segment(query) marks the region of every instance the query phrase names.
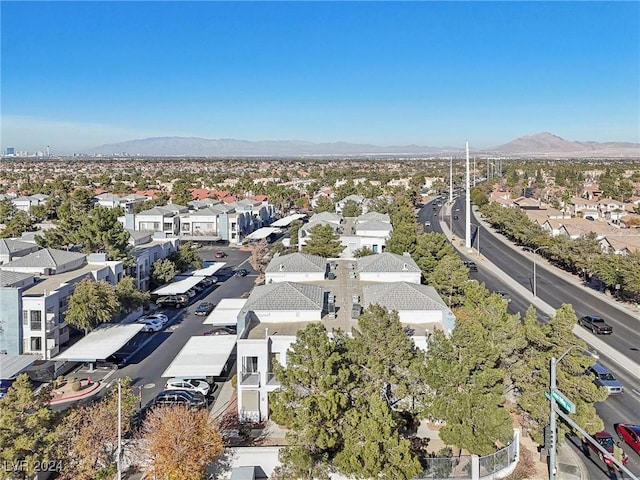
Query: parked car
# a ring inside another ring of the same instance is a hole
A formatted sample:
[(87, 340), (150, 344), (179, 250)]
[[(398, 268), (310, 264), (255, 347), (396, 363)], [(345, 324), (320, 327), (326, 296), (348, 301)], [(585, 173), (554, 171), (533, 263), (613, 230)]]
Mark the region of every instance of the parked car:
[(424, 226), (426, 227), (430, 227), (431, 226), (431, 222), (427, 220), (427, 221), (424, 222)]
[(161, 331), (165, 325), (159, 320), (155, 319), (151, 320), (152, 319), (141, 318), (136, 323), (144, 325), (141, 331), (144, 332), (149, 333)]
[(162, 313), (153, 313), (155, 314), (151, 314), (144, 317), (141, 317), (147, 320), (158, 320), (162, 322), (163, 326), (167, 324), (169, 319), (167, 315)]
[(209, 302), (203, 302), (199, 304), (194, 313), (198, 316), (205, 316), (209, 314), (213, 309), (214, 308), (214, 304)]
[(123, 368), (126, 364), (126, 354), (119, 354), (115, 353), (103, 360), (96, 360), (96, 368), (116, 369)]
[(224, 258), (226, 255), (226, 253), (222, 251), (217, 251), (215, 254), (215, 258)]
[(473, 261), (464, 261), (464, 265), (472, 272), (477, 272), (478, 270), (476, 263)]
[(327, 279), (332, 280), (336, 279), (336, 275), (332, 272), (328, 272), (330, 273), (327, 273)]
[(192, 289), (191, 289), (187, 291), (186, 294), (189, 298), (192, 298), (196, 296), (196, 292)]
[(196, 392), (199, 392), (206, 396), (209, 394), (211, 388), (209, 384), (205, 380), (190, 379), (170, 378), (166, 383), (163, 390), (184, 390)]
[[(613, 438), (610, 433), (605, 431), (601, 431), (593, 435), (593, 437), (596, 441), (601, 446), (608, 452), (612, 455), (606, 457), (595, 445), (590, 442), (587, 442), (590, 449), (597, 454), (601, 461), (603, 461), (608, 465), (613, 466), (614, 464), (612, 457), (613, 457), (613, 448), (615, 443)], [(627, 455), (623, 451), (623, 457), (622, 461), (623, 465), (627, 464), (629, 459)]]
[(237, 330), (235, 328), (229, 327), (218, 327), (203, 333), (204, 336), (223, 335), (235, 335), (237, 334)]
[(235, 273), (236, 276), (240, 276), (243, 277), (248, 275), (248, 271), (246, 269), (242, 268), (240, 269), (238, 269)]
[(0, 399), (4, 397), (6, 394), (8, 390), (12, 385), (14, 381), (15, 380), (0, 380)]
[(619, 423), (614, 424), (614, 428), (619, 438), (625, 442), (626, 444), (630, 446), (632, 450), (639, 454), (640, 454), (640, 426), (631, 424)]
[(156, 301), (156, 305), (160, 306), (169, 307), (180, 308), (186, 306), (188, 302), (188, 297), (184, 295), (169, 295), (160, 297)]
[(455, 220), (459, 219), (459, 215), (455, 214), (453, 216), (454, 221)]
[(587, 369), (588, 373), (594, 376), (594, 383), (599, 386), (605, 386), (610, 394), (614, 394), (623, 393), (624, 389), (622, 384), (617, 379), (608, 369), (599, 363), (596, 363)]
[(602, 317), (590, 315), (581, 317), (578, 321), (578, 324), (583, 326), (588, 329), (590, 329), (593, 333), (605, 335), (613, 333), (613, 329)]
[(499, 295), (505, 302), (509, 303), (511, 302), (511, 298), (509, 293), (505, 291), (496, 291), (495, 293)]
[(205, 397), (202, 393), (196, 391), (180, 390), (162, 390), (155, 398), (152, 403), (152, 407), (161, 406), (173, 406), (182, 405), (193, 410), (204, 408), (207, 406), (207, 401)]

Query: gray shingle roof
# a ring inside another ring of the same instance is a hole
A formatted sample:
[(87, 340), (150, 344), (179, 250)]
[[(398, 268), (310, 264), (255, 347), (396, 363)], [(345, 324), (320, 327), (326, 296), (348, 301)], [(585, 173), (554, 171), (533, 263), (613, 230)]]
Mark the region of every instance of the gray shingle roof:
[(86, 258), (86, 254), (82, 253), (46, 248), (47, 249), (42, 249), (24, 256), (0, 266), (0, 268), (7, 267), (55, 267), (66, 264), (70, 262), (76, 261), (81, 258)]
[(15, 272), (10, 272), (0, 271), (0, 287), (10, 287), (16, 284), (22, 283), (22, 281), (30, 277), (33, 277), (33, 274), (29, 273)]
[(178, 212), (176, 212), (172, 210), (165, 209), (164, 207), (159, 207), (157, 206), (147, 210), (139, 213), (138, 216), (157, 215), (163, 215), (161, 216), (169, 215), (173, 215)]
[(342, 215), (337, 214), (329, 212), (320, 212), (322, 213), (315, 214), (310, 218), (310, 222), (321, 221), (333, 223), (340, 223), (343, 219)]
[(359, 272), (401, 272), (405, 271), (410, 272), (419, 272), (421, 271), (413, 259), (409, 256), (400, 255), (388, 252), (381, 253), (362, 257), (357, 260), (358, 268)]
[(356, 219), (356, 223), (361, 223), (370, 221), (374, 220), (383, 222), (390, 223), (390, 217), (388, 214), (384, 214), (377, 212), (368, 212), (368, 213), (361, 215)]
[(267, 273), (283, 271), (286, 272), (326, 272), (326, 259), (322, 257), (304, 253), (297, 252), (291, 254), (278, 256), (272, 259), (265, 270)]
[(390, 223), (388, 223), (376, 220), (367, 220), (369, 221), (358, 222), (355, 226), (356, 231), (369, 230), (392, 231), (392, 227)]
[(395, 310), (399, 311), (408, 310), (439, 310), (448, 309), (438, 294), (433, 287), (427, 285), (415, 284), (404, 282), (395, 282), (391, 283), (384, 283), (363, 286), (363, 306), (366, 307), (372, 304), (379, 304), (390, 310)]
[(13, 254), (25, 250), (34, 249), (34, 244), (14, 239), (6, 239), (2, 238), (4, 239), (0, 239), (0, 254)]
[(266, 285), (256, 286), (247, 301), (245, 309), (249, 310), (268, 311), (322, 310), (324, 294), (322, 288), (318, 286), (291, 282), (281, 282)]

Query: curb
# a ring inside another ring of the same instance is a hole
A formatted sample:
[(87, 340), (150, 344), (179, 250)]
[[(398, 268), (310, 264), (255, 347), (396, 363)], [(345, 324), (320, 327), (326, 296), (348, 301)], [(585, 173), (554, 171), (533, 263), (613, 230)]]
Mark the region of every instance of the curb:
[(91, 396), (99, 390), (100, 390), (104, 383), (101, 382), (93, 382), (90, 390), (85, 389), (85, 391), (81, 393), (59, 397), (54, 399), (49, 402), (49, 405), (54, 405), (68, 402)]

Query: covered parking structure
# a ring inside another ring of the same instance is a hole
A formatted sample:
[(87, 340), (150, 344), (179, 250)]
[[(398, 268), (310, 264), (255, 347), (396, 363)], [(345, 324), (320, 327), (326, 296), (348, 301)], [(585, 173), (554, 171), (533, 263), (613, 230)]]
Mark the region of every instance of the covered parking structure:
[(33, 365), (37, 361), (41, 359), (35, 355), (0, 355), (0, 380), (10, 380), (14, 379), (23, 372)]
[(220, 376), (227, 371), (227, 364), (236, 344), (236, 337), (232, 335), (220, 335), (218, 336), (194, 336), (190, 338), (169, 366), (162, 375), (162, 377), (171, 378), (199, 378), (216, 377)]
[(276, 221), (271, 224), (272, 227), (279, 227), (279, 228), (283, 227), (285, 228), (295, 221), (298, 220), (305, 218), (308, 215), (304, 214), (293, 214), (282, 218)]
[(152, 295), (162, 296), (169, 295), (178, 295), (185, 294), (189, 290), (202, 281), (206, 277), (202, 276), (189, 276), (182, 279), (165, 285), (153, 291)]
[(104, 324), (99, 327), (58, 355), (52, 360), (59, 361), (66, 360), (66, 361), (86, 363), (94, 363), (98, 360), (104, 360), (116, 352), (121, 348), (138, 333), (141, 331), (144, 325), (136, 323), (131, 324)]
[(248, 299), (244, 298), (226, 298), (220, 300), (220, 301), (213, 311), (208, 315), (202, 324), (216, 326), (232, 326), (237, 327), (238, 320), (238, 316), (246, 303)]
[(245, 237), (244, 241), (257, 241), (265, 239), (269, 237), (270, 235), (281, 232), (281, 228), (267, 227), (263, 227), (251, 233)]
[(219, 270), (223, 268), (226, 264), (226, 262), (215, 262), (205, 267), (186, 274), (194, 277), (198, 277), (198, 276), (202, 277), (213, 276)]

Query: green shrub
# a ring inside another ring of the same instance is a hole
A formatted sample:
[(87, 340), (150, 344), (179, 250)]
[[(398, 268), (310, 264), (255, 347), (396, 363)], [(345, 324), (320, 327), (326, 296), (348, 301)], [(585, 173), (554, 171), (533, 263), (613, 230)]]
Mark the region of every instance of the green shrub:
[(71, 384), (71, 388), (73, 392), (76, 392), (81, 390), (81, 382), (78, 380), (76, 380)]

